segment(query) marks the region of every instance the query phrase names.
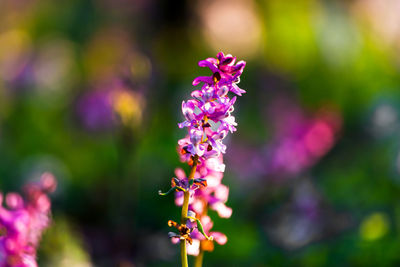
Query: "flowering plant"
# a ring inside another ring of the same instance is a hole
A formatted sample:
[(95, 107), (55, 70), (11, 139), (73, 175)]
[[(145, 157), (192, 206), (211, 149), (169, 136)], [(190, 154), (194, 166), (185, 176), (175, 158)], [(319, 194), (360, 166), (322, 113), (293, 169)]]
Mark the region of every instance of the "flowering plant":
[(21, 195), (14, 193), (8, 193), (5, 197), (5, 201), (9, 209), (2, 207), (3, 198), (3, 194), (0, 193), (0, 267), (37, 267), (36, 256), (36, 251), (43, 231), (49, 224), (49, 217), (51, 204), (49, 199), (46, 194), (55, 190), (56, 184), (54, 176), (49, 173), (44, 173), (41, 178), (40, 182), (36, 184), (29, 184), (25, 187), (26, 197), (24, 200)]
[(182, 112), (185, 118), (183, 122), (178, 124), (179, 128), (187, 128), (188, 132), (186, 137), (178, 141), (178, 151), (181, 161), (187, 163), (191, 168), (188, 177), (183, 170), (179, 168), (175, 171), (176, 177), (172, 178), (170, 190), (166, 193), (159, 193), (163, 195), (175, 191), (175, 203), (182, 207), (181, 219), (180, 223), (169, 220), (168, 225), (177, 229), (179, 233), (171, 232), (169, 234), (173, 242), (180, 242), (182, 266), (188, 266), (187, 259), (187, 254), (196, 255), (196, 266), (201, 266), (204, 251), (212, 251), (214, 247), (214, 241), (222, 245), (227, 242), (227, 238), (223, 233), (212, 232), (213, 222), (207, 214), (208, 209), (215, 210), (221, 218), (229, 218), (233, 210), (225, 205), (228, 198), (229, 188), (221, 183), (225, 168), (222, 155), (226, 151), (226, 147), (222, 142), (229, 132), (236, 131), (235, 117), (231, 115), (236, 98), (228, 96), (229, 91), (239, 96), (246, 92), (237, 86), (246, 63), (242, 61), (236, 62), (236, 58), (231, 55), (224, 55), (221, 51), (216, 58), (209, 58), (199, 61), (198, 66), (207, 67), (212, 71), (212, 75), (197, 77), (193, 82), (194, 87), (202, 83), (201, 89), (194, 90), (191, 94), (192, 99), (182, 102)]

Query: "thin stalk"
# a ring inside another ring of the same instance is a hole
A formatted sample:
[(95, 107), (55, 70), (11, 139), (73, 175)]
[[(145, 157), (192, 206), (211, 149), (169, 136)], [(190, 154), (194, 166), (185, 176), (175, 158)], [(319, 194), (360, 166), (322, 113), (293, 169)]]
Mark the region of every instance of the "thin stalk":
[(181, 257), (182, 267), (188, 267), (188, 262), (186, 248), (186, 240), (181, 240)]
[[(188, 190), (184, 192), (184, 199), (182, 207), (181, 220), (181, 224), (186, 224), (188, 210), (189, 200), (190, 195), (189, 190)], [(186, 240), (182, 240), (180, 243), (181, 249), (181, 255), (182, 267), (188, 267), (188, 262), (186, 248)], [(192, 178), (193, 180), (196, 171), (198, 160), (198, 155), (195, 155), (193, 159), (193, 164), (190, 173), (188, 177), (188, 183)]]
[(202, 267), (204, 252), (200, 247), (200, 251), (198, 256), (196, 256), (195, 261), (195, 265), (193, 266), (198, 267)]
[[(200, 243), (200, 247), (199, 256), (198, 254), (195, 258), (195, 267), (202, 267), (203, 260), (204, 256), (204, 250), (202, 248), (202, 244)], [(206, 204), (203, 212), (202, 216), (206, 216), (208, 212), (208, 204)], [(201, 242), (203, 241), (199, 241)]]

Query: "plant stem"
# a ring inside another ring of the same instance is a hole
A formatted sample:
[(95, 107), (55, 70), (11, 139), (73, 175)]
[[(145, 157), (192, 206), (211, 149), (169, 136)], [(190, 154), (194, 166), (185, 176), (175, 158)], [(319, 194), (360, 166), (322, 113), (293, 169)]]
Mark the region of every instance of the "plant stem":
[[(184, 199), (182, 207), (181, 220), (181, 224), (186, 224), (188, 210), (189, 200), (190, 195), (189, 190), (188, 190), (184, 192)], [(180, 244), (181, 248), (181, 255), (182, 267), (188, 267), (187, 253), (186, 250), (186, 240), (181, 240)], [(193, 164), (190, 173), (188, 177), (188, 183), (192, 178), (193, 180), (196, 171), (198, 160), (198, 155), (193, 156)]]
[(204, 252), (200, 247), (200, 251), (199, 254), (195, 259), (195, 267), (202, 267)]
[(182, 267), (188, 267), (188, 262), (186, 248), (186, 240), (181, 240), (181, 257)]

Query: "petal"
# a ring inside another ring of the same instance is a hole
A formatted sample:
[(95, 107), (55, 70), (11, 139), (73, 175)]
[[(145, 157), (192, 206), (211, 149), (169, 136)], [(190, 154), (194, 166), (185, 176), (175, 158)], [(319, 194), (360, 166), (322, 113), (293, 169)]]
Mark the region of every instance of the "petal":
[(191, 126), (191, 123), (189, 121), (185, 121), (181, 123), (178, 123), (178, 127), (180, 128), (189, 127)]
[(188, 137), (184, 137), (186, 138), (181, 138), (183, 139), (178, 140), (178, 145), (181, 146), (186, 146), (189, 142)]
[(176, 192), (175, 195), (175, 205), (178, 206), (182, 206), (183, 204), (184, 199), (183, 192)]
[(174, 244), (176, 244), (180, 242), (180, 237), (179, 236), (177, 237), (173, 237), (171, 238), (171, 242)]
[(220, 245), (223, 245), (227, 243), (227, 236), (222, 233), (218, 232), (211, 232), (210, 235), (213, 236), (214, 240)]
[(217, 175), (213, 174), (215, 175), (208, 175), (207, 178), (207, 184), (209, 188), (212, 188), (218, 186), (220, 184), (221, 184), (222, 177), (221, 175)]
[(215, 112), (215, 108), (212, 106), (210, 102), (207, 102), (203, 107), (206, 112), (211, 115), (212, 114)]
[(220, 65), (223, 65), (228, 67), (232, 65), (233, 65), (236, 60), (236, 57), (231, 56), (227, 56), (222, 60), (224, 61), (220, 62)]
[(208, 58), (205, 60), (213, 64), (217, 65), (218, 64), (218, 60), (215, 58)]
[(24, 203), (23, 199), (20, 194), (14, 193), (8, 193), (6, 196), (5, 201), (7, 205), (10, 209), (19, 209), (23, 207)]
[(47, 192), (54, 192), (57, 186), (57, 182), (53, 174), (48, 172), (46, 172), (42, 174), (40, 180), (40, 184), (43, 190)]
[(203, 94), (201, 91), (202, 90), (196, 90), (192, 92), (191, 95), (192, 97), (197, 98), (201, 98)]
[(229, 188), (225, 185), (221, 184), (219, 185), (218, 185), (214, 193), (215, 197), (219, 199), (223, 202), (225, 203), (228, 199), (229, 193)]
[(246, 91), (240, 88), (235, 84), (231, 84), (230, 86), (228, 85), (229, 88), (231, 92), (232, 92), (238, 95), (238, 96), (242, 96), (243, 93), (246, 93)]
[(203, 131), (195, 128), (191, 128), (189, 132), (190, 138), (191, 143), (195, 146), (197, 146), (200, 142), (202, 139), (203, 135)]
[(225, 154), (226, 150), (226, 146), (222, 143), (222, 141), (218, 139), (216, 141), (214, 138), (210, 138), (209, 141), (211, 144), (213, 148), (214, 149), (219, 152)]
[(182, 104), (182, 112), (185, 117), (188, 121), (190, 121), (194, 119), (194, 112), (195, 106), (193, 102), (187, 101), (188, 102), (183, 101)]
[(191, 203), (191, 207), (196, 213), (197, 214), (202, 214), (205, 210), (205, 205), (204, 201), (201, 200), (197, 198), (193, 198), (193, 202)]
[(221, 62), (224, 58), (225, 57), (223, 52), (219, 52), (217, 55), (217, 59)]
[(215, 210), (221, 218), (230, 218), (232, 214), (232, 208), (227, 207), (226, 205), (221, 202), (217, 202), (210, 207)]
[(203, 226), (204, 231), (207, 233), (211, 230), (213, 226), (213, 222), (209, 216), (206, 215), (201, 217), (201, 222)]
[(224, 172), (225, 170), (225, 164), (224, 164), (217, 158), (213, 158), (208, 160), (205, 162), (207, 168), (211, 170), (213, 170), (219, 172)]
[(201, 157), (204, 154), (205, 150), (204, 146), (200, 145), (196, 146), (192, 144), (189, 144), (187, 148), (188, 152), (192, 154), (193, 155), (197, 155)]
[(206, 67), (210, 68), (210, 70), (214, 73), (218, 71), (218, 68), (214, 64), (207, 60), (202, 60), (198, 62), (198, 65), (201, 67)]
[(207, 84), (212, 85), (214, 83), (213, 80), (212, 76), (200, 76), (196, 78), (195, 78), (192, 83), (193, 86), (195, 86), (202, 82), (206, 83)]
[(236, 71), (240, 71), (240, 73), (242, 73), (245, 66), (246, 66), (246, 62), (244, 61), (239, 61), (235, 66)]
[(206, 151), (203, 156), (203, 158), (207, 160), (208, 159), (217, 157), (221, 154), (219, 152), (213, 149), (214, 150), (208, 151)]
[(201, 242), (197, 239), (193, 239), (193, 241), (191, 245), (190, 244), (186, 244), (187, 248), (187, 253), (190, 255), (196, 256), (199, 255), (200, 243)]
[(182, 179), (186, 178), (186, 175), (183, 169), (181, 168), (176, 168), (175, 170), (175, 174), (177, 178), (181, 180)]
[(230, 106), (234, 105), (235, 101), (236, 103), (237, 97), (235, 96), (230, 100), (229, 105)]
[(221, 70), (226, 73), (231, 75), (235, 73), (234, 77), (236, 78), (242, 74), (245, 66), (245, 62), (243, 61), (237, 62), (239, 63), (233, 66), (234, 62), (234, 59), (231, 63), (220, 67)]

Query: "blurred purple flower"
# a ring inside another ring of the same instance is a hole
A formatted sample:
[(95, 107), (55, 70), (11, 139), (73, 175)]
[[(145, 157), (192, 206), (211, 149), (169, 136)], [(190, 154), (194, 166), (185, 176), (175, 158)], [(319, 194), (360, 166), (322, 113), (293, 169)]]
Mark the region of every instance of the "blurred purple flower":
[(112, 104), (109, 91), (103, 90), (93, 91), (87, 93), (79, 100), (78, 107), (78, 113), (83, 124), (86, 128), (90, 130), (109, 129), (114, 125), (113, 112), (112, 108)]
[[(334, 145), (341, 127), (341, 119), (338, 113), (333, 110), (326, 109), (316, 113), (314, 116), (307, 116), (303, 110), (295, 104), (285, 99), (273, 99), (268, 111), (273, 127), (273, 134), (270, 141), (260, 148), (253, 148), (235, 146), (232, 150), (236, 151), (229, 156), (229, 160), (233, 163), (233, 167), (244, 177), (258, 177), (267, 176), (275, 179), (284, 177), (289, 178), (297, 175), (311, 167), (331, 149)], [(245, 159), (250, 164), (238, 164)]]
[(135, 126), (140, 123), (142, 116), (142, 111), (144, 107), (144, 100), (139, 92), (135, 92), (123, 83), (118, 81), (114, 81), (104, 86), (92, 91), (90, 91), (85, 94), (78, 100), (77, 111), (79, 118), (85, 128), (91, 131), (109, 130), (121, 124), (128, 126)]
[(316, 119), (306, 120), (301, 125), (293, 125), (293, 128), (285, 135), (280, 136), (271, 144), (267, 148), (267, 156), (269, 160), (268, 168), (270, 173), (277, 173), (281, 172), (289, 174), (296, 174), (307, 168), (312, 166), (315, 162), (329, 151), (335, 142), (335, 130), (325, 118), (314, 118)]

